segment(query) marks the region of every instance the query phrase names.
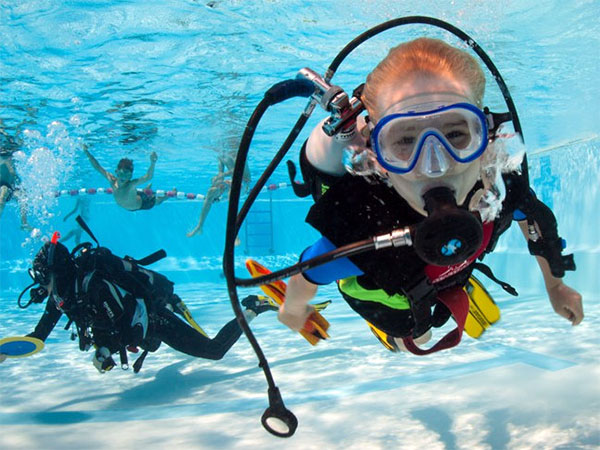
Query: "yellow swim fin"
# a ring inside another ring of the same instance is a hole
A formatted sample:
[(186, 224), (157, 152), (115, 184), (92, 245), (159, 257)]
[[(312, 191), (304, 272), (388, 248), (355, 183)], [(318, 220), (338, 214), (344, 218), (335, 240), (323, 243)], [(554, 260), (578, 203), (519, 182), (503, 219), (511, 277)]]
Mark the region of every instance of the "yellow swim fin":
[(399, 349), (392, 336), (390, 336), (386, 333), (380, 330), (368, 321), (366, 321), (370, 329), (384, 347), (392, 352), (398, 352)]
[[(469, 298), (469, 312), (465, 324), (464, 331), (471, 337), (476, 339), (480, 337), (485, 330), (500, 319), (500, 309), (478, 279), (471, 275), (464, 288)], [(399, 348), (393, 338), (367, 321), (369, 328), (385, 348), (393, 352), (398, 352)]]
[(464, 331), (471, 337), (476, 339), (480, 337), (485, 330), (500, 319), (500, 310), (498, 306), (479, 280), (472, 275), (467, 282), (464, 288), (469, 297), (469, 313), (466, 320)]
[[(319, 306), (323, 309), (330, 303), (325, 302), (315, 306), (315, 310), (309, 317), (300, 333), (311, 345), (315, 345), (321, 340), (329, 338), (328, 332), (329, 323), (319, 312)], [(272, 299), (279, 305), (284, 304), (287, 285), (281, 280), (260, 286), (263, 292)], [(246, 268), (253, 277), (256, 277), (270, 273), (272, 272), (253, 259), (246, 259)]]
[(179, 301), (176, 306), (187, 322), (192, 327), (197, 331), (206, 337), (208, 337), (207, 333), (201, 328), (193, 318), (189, 310), (183, 301)]

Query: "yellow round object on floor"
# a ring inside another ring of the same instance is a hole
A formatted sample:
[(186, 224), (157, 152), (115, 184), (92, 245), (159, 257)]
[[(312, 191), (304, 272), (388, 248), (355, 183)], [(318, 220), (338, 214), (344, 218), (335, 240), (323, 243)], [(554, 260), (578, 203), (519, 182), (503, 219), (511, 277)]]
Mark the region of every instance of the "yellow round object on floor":
[(44, 348), (44, 342), (37, 338), (21, 336), (9, 337), (0, 340), (0, 354), (5, 355), (9, 358), (16, 358), (27, 357), (39, 352)]

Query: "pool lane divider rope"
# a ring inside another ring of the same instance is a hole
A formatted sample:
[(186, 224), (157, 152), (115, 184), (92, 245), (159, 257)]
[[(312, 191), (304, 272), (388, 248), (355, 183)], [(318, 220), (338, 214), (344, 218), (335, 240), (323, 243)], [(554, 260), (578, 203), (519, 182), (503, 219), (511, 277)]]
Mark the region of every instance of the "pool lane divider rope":
[[(205, 194), (188, 193), (180, 191), (170, 190), (137, 189), (149, 196), (154, 195), (158, 198), (166, 197), (183, 200), (205, 200)], [(86, 195), (105, 194), (113, 194), (113, 188), (91, 188), (69, 189), (57, 191), (53, 192), (55, 197), (62, 197)], [(261, 193), (272, 191), (288, 187), (292, 187), (290, 183), (282, 182), (266, 185), (261, 191)]]

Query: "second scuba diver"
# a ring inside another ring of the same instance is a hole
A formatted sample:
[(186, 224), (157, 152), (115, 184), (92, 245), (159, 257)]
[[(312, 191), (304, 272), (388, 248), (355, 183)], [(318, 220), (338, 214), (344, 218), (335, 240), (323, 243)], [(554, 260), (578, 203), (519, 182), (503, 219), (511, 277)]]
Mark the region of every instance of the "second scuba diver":
[[(138, 372), (147, 353), (156, 351), (162, 342), (176, 350), (192, 356), (215, 360), (221, 359), (240, 337), (242, 332), (236, 318), (225, 324), (214, 339), (209, 338), (193, 319), (184, 303), (173, 291), (173, 283), (161, 274), (144, 268), (133, 259), (116, 257), (106, 247), (92, 248), (90, 244), (80, 244), (81, 254), (73, 256), (66, 247), (54, 239), (50, 242), (45, 243), (34, 259), (30, 274), (37, 286), (32, 285), (30, 302), (41, 303), (48, 296), (44, 313), (34, 331), (27, 336), (45, 341), (64, 312), (68, 319), (67, 329), (73, 323), (77, 330), (80, 350), (85, 351), (94, 346), (93, 364), (102, 373), (116, 366), (112, 354), (119, 354), (122, 367), (127, 368), (127, 350), (137, 352), (137, 347), (144, 350), (134, 365), (134, 370)], [(250, 295), (243, 300), (246, 320), (251, 320), (263, 312), (278, 309), (267, 298)], [(184, 317), (188, 323), (175, 316), (174, 311)]]
[(562, 255), (562, 240), (558, 237), (554, 215), (534, 194), (520, 165), (522, 158), (507, 151), (494, 116), (482, 107), (485, 79), (482, 69), (470, 54), (436, 39), (420, 38), (393, 48), (368, 77), (360, 99), (368, 112), (368, 117), (359, 117), (334, 136), (327, 135), (319, 124), (313, 131), (300, 153), (302, 174), (316, 201), (305, 220), (322, 234), (322, 238), (303, 252), (303, 261), (353, 242), (407, 227), (415, 227), (414, 245), (380, 250), (339, 259), (290, 278), (285, 303), (280, 307), (279, 320), (292, 329), (300, 331), (312, 311), (309, 301), (320, 286), (337, 280), (340, 292), (351, 307), (377, 329), (387, 334), (399, 349), (422, 350), (414, 345), (430, 340), (431, 328), (443, 325), (454, 311), (468, 306), (468, 299), (462, 289), (477, 264), (475, 260), (492, 251), (500, 235), (509, 228), (512, 220), (517, 220), (529, 242), (530, 252), (536, 255), (550, 301), (555, 311), (576, 325), (583, 320), (582, 296), (562, 281), (564, 270), (575, 270), (572, 255)]

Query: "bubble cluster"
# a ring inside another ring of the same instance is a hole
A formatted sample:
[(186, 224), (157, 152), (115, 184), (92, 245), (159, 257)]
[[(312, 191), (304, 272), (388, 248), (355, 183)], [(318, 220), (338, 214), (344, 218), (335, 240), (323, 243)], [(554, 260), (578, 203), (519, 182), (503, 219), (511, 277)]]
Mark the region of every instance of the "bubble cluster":
[(29, 220), (35, 226), (28, 239), (34, 241), (51, 230), (46, 230), (57, 206), (57, 199), (53, 193), (62, 188), (72, 175), (74, 168), (74, 157), (80, 145), (79, 139), (71, 136), (64, 124), (58, 121), (53, 121), (47, 127), (45, 134), (37, 130), (28, 129), (23, 131), (23, 145), (22, 150), (15, 152), (13, 156), (20, 179), (18, 186), (20, 194), (19, 200), (26, 209)]

